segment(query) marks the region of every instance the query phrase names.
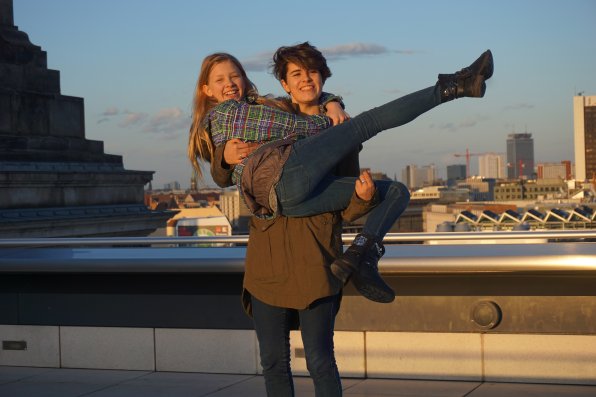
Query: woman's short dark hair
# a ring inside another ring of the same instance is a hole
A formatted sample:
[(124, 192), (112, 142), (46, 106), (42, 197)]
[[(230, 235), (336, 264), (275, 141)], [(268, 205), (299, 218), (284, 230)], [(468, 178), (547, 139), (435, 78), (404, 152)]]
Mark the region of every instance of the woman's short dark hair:
[(273, 56), (272, 72), (278, 81), (286, 80), (288, 63), (293, 63), (301, 66), (309, 70), (317, 70), (321, 74), (323, 82), (332, 75), (325, 58), (321, 52), (307, 41), (303, 43), (292, 46), (283, 46), (278, 49)]

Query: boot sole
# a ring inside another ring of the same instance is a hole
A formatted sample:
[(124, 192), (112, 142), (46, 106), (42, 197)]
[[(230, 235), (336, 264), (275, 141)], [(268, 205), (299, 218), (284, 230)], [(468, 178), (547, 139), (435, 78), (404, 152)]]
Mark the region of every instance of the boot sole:
[[(474, 82), (471, 86), (469, 92), (462, 96), (467, 96), (479, 98), (485, 97), (484, 96), (486, 89), (485, 81), (491, 78), (493, 74), (494, 70), (494, 66), (492, 54), (490, 50), (488, 50), (479, 57), (479, 63), (476, 75), (475, 74)], [(469, 70), (472, 71), (473, 70), (470, 66)]]
[(370, 300), (380, 303), (389, 303), (395, 301), (395, 293), (387, 291), (382, 289), (376, 288), (372, 284), (360, 283), (358, 282), (357, 278), (352, 278), (352, 281), (355, 287), (360, 294)]
[[(479, 69), (479, 74), (481, 74), (484, 78), (484, 80), (487, 80), (491, 78), (493, 74), (494, 70), (494, 63), (492, 53), (489, 49), (481, 56), (482, 60), (481, 62), (481, 66)], [(482, 70), (485, 69), (487, 70)]]

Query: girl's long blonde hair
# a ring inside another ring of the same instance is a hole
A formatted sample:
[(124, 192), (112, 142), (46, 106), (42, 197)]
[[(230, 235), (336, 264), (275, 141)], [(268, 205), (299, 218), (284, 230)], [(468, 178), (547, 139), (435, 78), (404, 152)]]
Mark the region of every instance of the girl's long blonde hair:
[(200, 178), (202, 178), (202, 172), (199, 160), (202, 160), (210, 162), (213, 156), (214, 148), (213, 142), (210, 134), (203, 126), (203, 120), (210, 110), (217, 105), (217, 101), (203, 93), (203, 86), (208, 84), (209, 75), (214, 67), (223, 62), (230, 61), (238, 68), (246, 85), (247, 95), (256, 95), (256, 88), (253, 83), (249, 80), (244, 69), (238, 60), (232, 55), (225, 53), (215, 53), (205, 57), (202, 63), (195, 89), (192, 111), (192, 119), (189, 136), (188, 155), (194, 169)]
[(216, 100), (206, 95), (203, 91), (202, 87), (208, 83), (209, 76), (213, 68), (220, 63), (228, 61), (233, 63), (239, 70), (244, 81), (246, 88), (245, 97), (253, 98), (256, 103), (276, 107), (289, 112), (295, 112), (290, 103), (286, 101), (280, 101), (265, 97), (259, 96), (256, 86), (250, 81), (244, 69), (239, 61), (232, 55), (225, 53), (215, 53), (205, 57), (202, 63), (195, 89), (192, 112), (192, 121), (189, 135), (188, 156), (198, 177), (202, 179), (203, 175), (199, 160), (210, 162), (213, 157), (214, 149), (214, 145), (210, 133), (204, 129), (203, 122), (210, 110), (218, 104)]

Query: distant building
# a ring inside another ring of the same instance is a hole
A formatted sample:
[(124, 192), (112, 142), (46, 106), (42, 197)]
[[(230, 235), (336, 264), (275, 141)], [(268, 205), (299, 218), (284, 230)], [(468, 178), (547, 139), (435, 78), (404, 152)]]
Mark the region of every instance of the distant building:
[[(479, 203), (441, 205), (435, 204), (426, 206), (423, 215), (425, 222), (425, 231), (440, 231), (444, 232), (451, 231), (484, 231), (507, 230), (550, 230), (573, 229), (596, 229), (596, 206), (583, 205), (558, 199), (556, 203), (538, 205), (533, 203), (518, 207), (514, 204), (493, 204), (479, 205)], [(532, 238), (521, 240), (514, 240), (510, 243), (546, 243), (547, 239), (537, 239)]]
[(539, 163), (536, 168), (537, 174), (537, 179), (557, 179), (568, 180), (570, 173), (568, 164), (564, 163)]
[(208, 207), (204, 208), (200, 208), (182, 209), (173, 217), (167, 222), (166, 234), (169, 236), (228, 236), (232, 234), (231, 226), (227, 219), (217, 207)]
[(232, 188), (224, 190), (220, 197), (220, 208), (222, 212), (228, 219), (232, 227), (234, 234), (248, 234), (249, 230), (249, 222), (252, 215), (242, 199), (237, 189)]
[(505, 178), (505, 171), (504, 173), (505, 165), (504, 156), (501, 154), (491, 153), (487, 153), (478, 156), (479, 174), (480, 177), (488, 178), (501, 179)]
[(533, 179), (534, 169), (534, 142), (531, 134), (527, 133), (522, 133), (520, 134), (514, 133), (508, 135), (507, 142), (507, 173), (508, 179), (518, 179), (524, 177), (527, 179)]
[(466, 178), (466, 165), (464, 164), (457, 164), (455, 165), (448, 165), (447, 168), (447, 184), (450, 186), (454, 184), (458, 180), (462, 180)]
[(551, 199), (566, 198), (567, 194), (567, 184), (561, 179), (540, 179), (533, 181), (513, 181), (499, 185), (494, 188), (494, 200), (499, 201), (530, 200), (534, 201), (546, 199)]
[(388, 177), (387, 174), (380, 171), (373, 171), (369, 168), (365, 168), (367, 167), (363, 168), (360, 168), (360, 172), (367, 171), (370, 173), (372, 179), (375, 180), (390, 180), (392, 179)]
[(198, 189), (198, 183), (199, 177), (197, 172), (193, 167), (192, 172), (192, 173), (190, 181), (190, 191), (193, 192), (197, 191)]
[(494, 189), (497, 181), (493, 178), (471, 177), (463, 181), (459, 181), (457, 184), (458, 188), (463, 189), (467, 189), (469, 192), (469, 201), (490, 201), (494, 200)]
[(174, 209), (189, 208), (214, 207), (218, 205), (221, 193), (221, 189), (203, 189), (200, 191), (192, 193), (170, 191), (164, 192), (157, 192), (145, 193), (145, 205), (151, 209)]
[(569, 180), (574, 179), (574, 173), (575, 175), (571, 161), (567, 160), (563, 160), (561, 163), (565, 165), (566, 171), (566, 173), (565, 180)]
[(167, 194), (155, 193), (151, 194), (147, 192), (144, 197), (145, 204), (149, 209), (154, 210), (167, 210), (176, 209), (180, 208), (179, 202), (177, 197), (173, 194)]
[(420, 167), (416, 165), (408, 165), (402, 172), (402, 180), (408, 188), (413, 189), (432, 185), (436, 178), (436, 168), (434, 164)]
[(445, 204), (433, 203), (424, 207), (422, 216), (423, 218), (423, 232), (436, 232), (438, 226), (445, 222), (449, 222), (454, 223), (460, 213), (467, 212), (478, 218), (484, 211), (488, 211), (498, 213), (504, 212), (508, 210), (511, 211), (518, 209), (515, 205), (510, 204), (478, 203), (461, 203)]
[(209, 207), (213, 207), (219, 204), (219, 199), (221, 192), (216, 191), (200, 192), (196, 192), (189, 193), (184, 200), (184, 207), (187, 208)]
[(466, 189), (459, 189), (449, 188), (442, 186), (429, 186), (416, 190), (412, 192), (411, 197), (412, 202), (419, 200), (427, 200), (445, 202), (452, 202), (465, 201), (468, 199), (469, 191)]
[(179, 190), (181, 189), (180, 184), (178, 181), (174, 181), (164, 184), (164, 190), (169, 191), (175, 190)]
[(576, 96), (573, 98), (574, 128), (575, 169), (575, 176), (577, 180), (582, 181), (596, 177), (596, 96)]

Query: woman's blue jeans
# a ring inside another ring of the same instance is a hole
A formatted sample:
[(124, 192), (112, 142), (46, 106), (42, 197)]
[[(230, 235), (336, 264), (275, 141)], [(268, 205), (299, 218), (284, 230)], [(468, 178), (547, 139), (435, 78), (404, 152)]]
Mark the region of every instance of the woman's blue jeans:
[[(346, 122), (325, 130), (317, 135), (293, 143), (291, 154), (285, 164), (276, 189), (278, 204), (283, 215), (291, 217), (299, 217), (340, 210), (346, 208), (349, 203), (355, 188), (355, 177), (338, 177), (331, 175), (331, 171), (340, 160), (361, 144), (382, 131), (406, 124), (441, 103), (439, 86), (432, 86), (397, 99), (386, 104), (363, 113)], [(386, 201), (371, 211), (364, 226), (364, 232), (382, 238), (405, 209), (409, 201), (409, 192), (403, 184), (396, 182), (375, 181), (375, 185), (381, 195), (381, 199)]]
[[(342, 396), (342, 386), (334, 354), (333, 333), (335, 317), (339, 308), (340, 295), (336, 295), (317, 300), (304, 310), (298, 310), (302, 338), (305, 351), (307, 367), (313, 381), (315, 389), (315, 397), (337, 397)], [(292, 316), (297, 310), (272, 306), (252, 297), (252, 310), (255, 328), (259, 343), (261, 363), (263, 370), (268, 397), (294, 397), (294, 387), (290, 364), (290, 329), (292, 322)]]

